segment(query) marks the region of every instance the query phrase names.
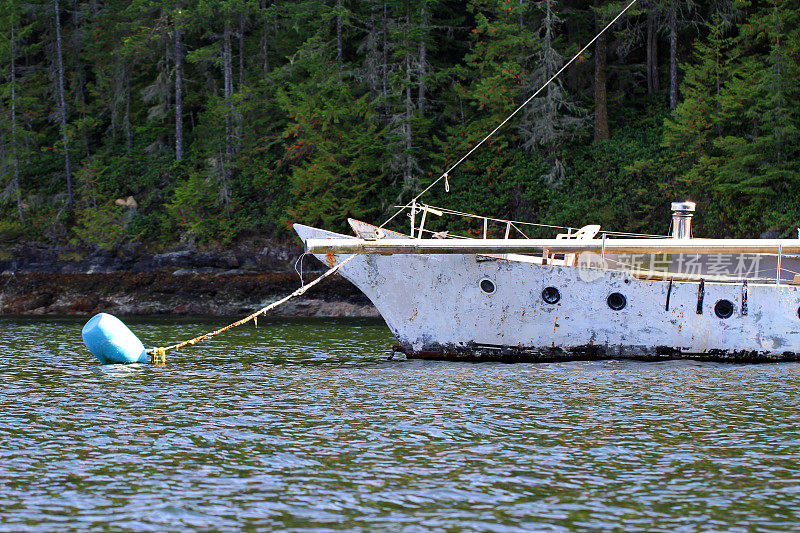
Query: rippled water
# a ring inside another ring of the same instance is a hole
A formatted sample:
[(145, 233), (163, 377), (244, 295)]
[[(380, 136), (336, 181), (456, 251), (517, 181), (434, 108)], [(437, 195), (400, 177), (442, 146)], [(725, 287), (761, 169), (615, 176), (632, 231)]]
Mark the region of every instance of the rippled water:
[[(261, 321), (260, 328), (242, 327), (200, 346), (169, 356), (166, 366), (99, 366), (80, 341), (81, 321), (67, 319), (1, 320), (3, 359), (0, 363), (0, 529), (16, 531), (85, 530), (445, 530), (515, 531), (620, 530), (632, 531), (787, 530), (800, 528), (800, 364), (731, 365), (691, 362), (646, 363), (609, 361), (550, 364), (475, 364), (388, 360), (393, 339), (381, 322), (343, 320)], [(164, 319), (126, 321), (147, 345), (196, 335), (222, 323)]]

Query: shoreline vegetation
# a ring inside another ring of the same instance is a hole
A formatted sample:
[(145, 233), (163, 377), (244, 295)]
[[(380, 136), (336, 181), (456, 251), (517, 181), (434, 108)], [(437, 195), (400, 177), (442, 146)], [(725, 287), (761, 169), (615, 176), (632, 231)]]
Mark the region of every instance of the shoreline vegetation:
[[(14, 257), (46, 254), (53, 278), (92, 272), (91, 260), (132, 279), (150, 271), (185, 280), (192, 276), (231, 280), (251, 275), (246, 258), (203, 267), (204, 255), (278, 254), (299, 244), (290, 227), (294, 221), (348, 234), (347, 217), (379, 223), (423, 188), (524, 101), (628, 3), (614, 0), (410, 0), (405, 2), (338, 0), (110, 0), (106, 1), (9, 0), (0, 17), (0, 260), (6, 264), (4, 299), (23, 275), (42, 277), (29, 290), (48, 283), (44, 269), (28, 272)], [(615, 231), (666, 234), (671, 200), (698, 201), (695, 237), (795, 237), (800, 201), (800, 11), (798, 0), (737, 1), (640, 0), (613, 28), (449, 178), (450, 193), (438, 186), (423, 198), (426, 203), (499, 218), (575, 227), (596, 223)], [(92, 303), (61, 304), (56, 293), (6, 305), (0, 312), (77, 312)], [(125, 306), (121, 292), (113, 309), (136, 313), (195, 308), (152, 293), (130, 293), (159, 304)], [(429, 218), (426, 228), (479, 235), (480, 223)], [(177, 254), (198, 256), (185, 264), (136, 266), (136, 260)], [(232, 295), (228, 303), (202, 308), (202, 313), (231, 312), (251, 305)], [(284, 259), (261, 265), (256, 274), (291, 271)], [(397, 217), (389, 228), (405, 231), (405, 217)], [(281, 284), (266, 280), (265, 298)], [(355, 297), (343, 289), (338, 302)], [(120, 291), (126, 282), (108, 278)], [(74, 291), (89, 289), (75, 280)]]

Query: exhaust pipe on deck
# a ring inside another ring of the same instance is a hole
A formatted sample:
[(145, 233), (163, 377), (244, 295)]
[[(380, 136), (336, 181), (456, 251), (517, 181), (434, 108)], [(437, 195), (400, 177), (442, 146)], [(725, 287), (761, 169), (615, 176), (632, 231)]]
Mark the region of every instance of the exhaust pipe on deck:
[(673, 202), (671, 205), (672, 213), (672, 230), (671, 237), (677, 239), (691, 239), (691, 224), (692, 218), (696, 209), (696, 203), (688, 201), (684, 202)]

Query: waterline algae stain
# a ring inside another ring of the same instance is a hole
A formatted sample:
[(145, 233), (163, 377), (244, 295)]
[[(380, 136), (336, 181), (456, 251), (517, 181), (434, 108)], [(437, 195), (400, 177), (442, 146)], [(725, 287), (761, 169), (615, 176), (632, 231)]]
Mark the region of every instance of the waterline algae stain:
[[(0, 321), (0, 426), (3, 430), (0, 446), (0, 530), (19, 531), (133, 530), (450, 531), (666, 531), (795, 530), (800, 523), (800, 444), (800, 364), (729, 365), (687, 361), (652, 363), (617, 361), (514, 364), (387, 360), (394, 339), (379, 320), (259, 320), (259, 328), (243, 327), (170, 357), (168, 366), (76, 364), (91, 357), (75, 339), (84, 321), (38, 317)], [(190, 337), (226, 324), (221, 320), (128, 318), (126, 322), (143, 340)]]

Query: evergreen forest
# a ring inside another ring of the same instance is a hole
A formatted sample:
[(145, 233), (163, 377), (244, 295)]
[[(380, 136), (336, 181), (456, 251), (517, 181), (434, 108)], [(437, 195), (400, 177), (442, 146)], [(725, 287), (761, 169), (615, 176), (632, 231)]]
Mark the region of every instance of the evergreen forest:
[[(0, 242), (38, 241), (114, 248), (131, 240), (155, 245), (228, 243), (254, 238), (292, 240), (291, 223), (300, 222), (346, 233), (346, 217), (380, 223), (422, 190), (526, 100), (629, 4), (614, 0), (58, 0), (4, 0), (0, 28)], [(800, 220), (800, 0), (639, 0), (596, 42), (451, 175), (422, 199), (427, 203), (463, 211), (546, 224), (580, 226), (594, 222), (614, 231), (667, 233), (671, 201), (697, 200), (695, 235), (725, 237), (796, 236)], [(397, 217), (395, 228), (407, 230), (407, 218)]]

